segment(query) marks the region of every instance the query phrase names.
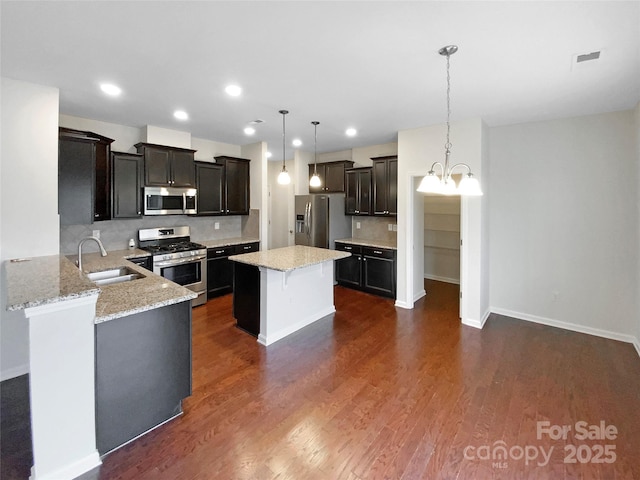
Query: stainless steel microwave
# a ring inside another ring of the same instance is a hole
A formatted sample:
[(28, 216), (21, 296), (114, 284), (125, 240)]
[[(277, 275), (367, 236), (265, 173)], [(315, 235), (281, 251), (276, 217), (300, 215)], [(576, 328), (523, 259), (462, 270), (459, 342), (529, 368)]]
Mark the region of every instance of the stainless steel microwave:
[(160, 215), (183, 214), (197, 214), (197, 194), (196, 189), (192, 188), (164, 187), (144, 187), (144, 215)]

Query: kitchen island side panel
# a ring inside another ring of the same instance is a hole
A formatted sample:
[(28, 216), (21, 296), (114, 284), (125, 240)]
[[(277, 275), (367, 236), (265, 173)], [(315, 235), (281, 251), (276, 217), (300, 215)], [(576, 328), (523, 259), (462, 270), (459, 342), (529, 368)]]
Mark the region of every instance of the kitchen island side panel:
[(260, 267), (260, 333), (257, 340), (264, 345), (269, 345), (322, 318), (335, 312), (333, 285), (334, 271), (334, 261), (330, 260), (317, 264), (285, 272)]

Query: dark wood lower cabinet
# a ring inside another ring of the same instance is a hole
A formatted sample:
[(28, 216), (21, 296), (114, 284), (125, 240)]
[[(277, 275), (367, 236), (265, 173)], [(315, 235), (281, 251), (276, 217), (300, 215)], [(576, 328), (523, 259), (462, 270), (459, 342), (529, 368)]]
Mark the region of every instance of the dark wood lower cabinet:
[(233, 262), (228, 259), (229, 256), (237, 254), (253, 252), (259, 250), (259, 242), (251, 242), (251, 243), (218, 247), (219, 248), (209, 248), (207, 252), (207, 297), (212, 298), (232, 292), (234, 276), (233, 269)]
[(238, 262), (233, 262), (234, 274), (233, 314), (237, 322), (237, 327), (257, 337), (260, 332), (260, 272), (258, 267)]
[(396, 294), (396, 251), (391, 249), (375, 248), (352, 244), (336, 242), (336, 250), (351, 252), (352, 256), (336, 261), (336, 281), (340, 285), (361, 290), (378, 295), (395, 298)]

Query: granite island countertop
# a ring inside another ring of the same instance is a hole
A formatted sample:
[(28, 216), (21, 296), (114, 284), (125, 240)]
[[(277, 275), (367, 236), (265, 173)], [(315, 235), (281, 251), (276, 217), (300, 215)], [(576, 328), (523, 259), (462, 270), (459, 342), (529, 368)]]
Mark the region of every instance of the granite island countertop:
[(103, 257), (98, 253), (83, 254), (83, 272), (103, 271), (122, 266), (125, 266), (141, 274), (144, 278), (99, 287), (78, 270), (71, 259), (63, 255), (36, 257), (18, 262), (9, 261), (5, 263), (7, 279), (7, 310), (17, 310), (54, 303), (99, 293), (96, 308), (95, 324), (196, 298), (195, 293), (131, 262), (127, 258), (146, 256), (150, 253), (137, 249), (109, 251), (107, 256)]
[(347, 257), (351, 255), (349, 252), (345, 252), (320, 248), (297, 245), (287, 247), (230, 256), (230, 260), (278, 271), (286, 272), (322, 263), (328, 261), (332, 261)]
[(346, 243), (368, 247), (377, 248), (383, 248), (397, 250), (397, 242), (393, 240), (393, 242), (381, 240), (373, 240), (358, 238), (347, 238), (343, 239), (338, 239), (334, 242)]

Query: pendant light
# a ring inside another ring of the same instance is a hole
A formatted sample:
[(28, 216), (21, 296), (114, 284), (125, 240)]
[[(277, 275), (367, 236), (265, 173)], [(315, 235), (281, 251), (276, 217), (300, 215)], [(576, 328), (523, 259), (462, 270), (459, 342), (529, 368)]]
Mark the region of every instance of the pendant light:
[(277, 180), (278, 184), (284, 185), (288, 185), (291, 180), (286, 168), (285, 159), (285, 115), (289, 113), (287, 110), (279, 110), (279, 113), (282, 114), (283, 128), (282, 138), (283, 144), (283, 163), (282, 170), (278, 176)]
[(317, 126), (320, 122), (316, 121), (312, 121), (311, 124), (314, 125), (314, 172), (309, 182), (309, 186), (314, 187), (320, 187), (322, 182), (317, 172)]
[[(480, 196), (482, 193), (478, 180), (474, 177), (469, 166), (464, 163), (458, 163), (449, 168), (449, 162), (451, 150), (450, 135), (450, 117), (451, 113), (450, 104), (450, 56), (457, 52), (458, 48), (456, 45), (449, 45), (440, 49), (438, 53), (447, 58), (447, 117), (446, 128), (447, 128), (445, 148), (445, 160), (444, 165), (440, 162), (434, 162), (429, 171), (420, 184), (417, 191), (425, 193), (432, 193), (448, 195)], [(458, 167), (466, 168), (467, 171), (457, 187), (452, 177), (452, 172)], [(435, 173), (435, 166), (439, 166), (441, 170), (441, 177)]]

